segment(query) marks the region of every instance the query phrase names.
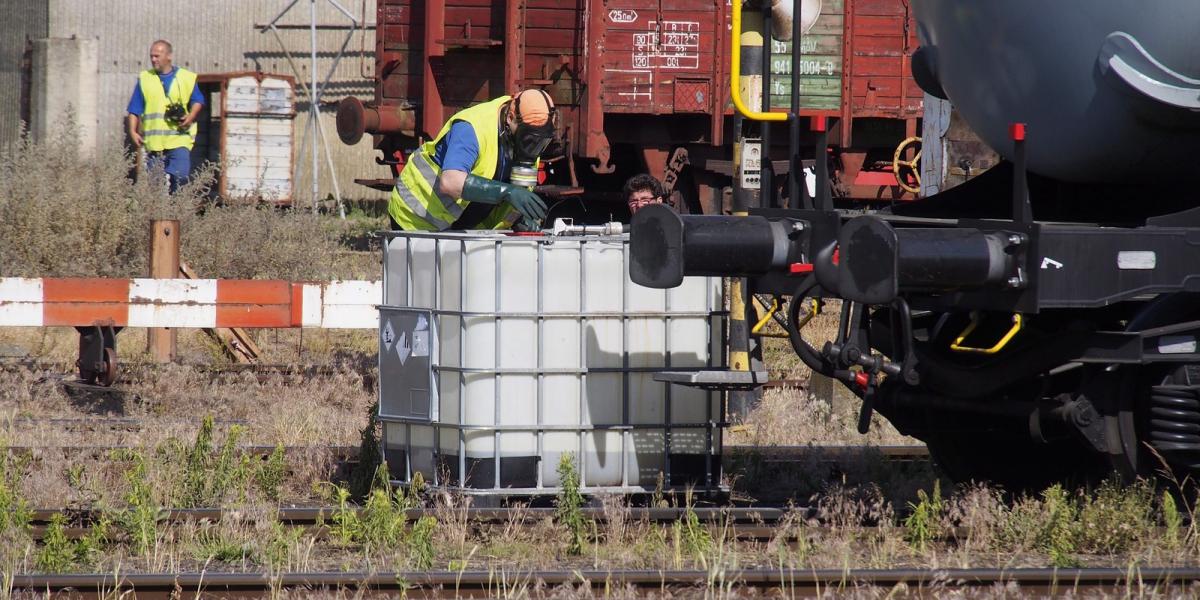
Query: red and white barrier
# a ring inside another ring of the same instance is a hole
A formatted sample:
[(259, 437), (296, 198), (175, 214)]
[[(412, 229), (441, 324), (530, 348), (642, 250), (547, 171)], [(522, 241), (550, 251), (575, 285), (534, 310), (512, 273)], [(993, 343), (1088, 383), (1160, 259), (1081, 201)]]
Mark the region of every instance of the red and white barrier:
[(304, 283), (275, 280), (42, 278), (0, 278), (0, 326), (82, 326), (98, 324), (134, 327), (207, 328), (378, 328), (377, 305), (383, 302), (382, 282), (376, 281), (337, 281), (321, 283)]

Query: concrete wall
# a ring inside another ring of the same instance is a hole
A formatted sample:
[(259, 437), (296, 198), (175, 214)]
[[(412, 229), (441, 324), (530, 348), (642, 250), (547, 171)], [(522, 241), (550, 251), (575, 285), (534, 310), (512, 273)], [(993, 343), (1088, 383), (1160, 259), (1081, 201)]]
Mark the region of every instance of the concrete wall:
[(5, 147), (17, 140), (21, 131), (22, 101), (28, 104), (29, 78), (23, 75), (23, 63), (30, 58), (26, 52), (28, 40), (45, 38), (48, 34), (47, 0), (0, 0), (0, 13), (5, 21), (0, 29), (0, 147)]
[(88, 156), (95, 155), (99, 123), (97, 115), (98, 41), (93, 38), (44, 38), (33, 41), (30, 97), (31, 103), (29, 131), (35, 141), (44, 141), (56, 135), (68, 133), (73, 137), (81, 154)]
[[(200, 73), (210, 73), (255, 70), (294, 76), (301, 82), (309, 82), (310, 30), (281, 30), (283, 48), (270, 33), (261, 33), (253, 25), (268, 22), (289, 4), (288, 0), (94, 0), (44, 0), (32, 2), (0, 0), (0, 6), (43, 5), (45, 32), (40, 37), (95, 38), (98, 44), (99, 66), (97, 90), (98, 143), (123, 141), (125, 110), (139, 71), (149, 67), (149, 47), (155, 39), (164, 38), (173, 43), (175, 63)], [(321, 119), (327, 133), (342, 194), (351, 198), (383, 198), (382, 194), (354, 184), (353, 178), (387, 178), (388, 171), (374, 163), (375, 154), (368, 140), (354, 147), (343, 146), (337, 139), (334, 123), (334, 104), (347, 95), (372, 98), (374, 32), (368, 29), (364, 41), (362, 33), (355, 30), (322, 98)], [(300, 0), (278, 23), (308, 26), (311, 7), (316, 7), (318, 24), (349, 25), (349, 20), (328, 0)], [(322, 30), (317, 33), (318, 50), (317, 73), (323, 81), (348, 33), (344, 30)], [(309, 103), (303, 90), (298, 89), (298, 116), (294, 123), (297, 148), (304, 142)], [(17, 14), (28, 21), (11, 31), (8, 23), (0, 34), (5, 47), (14, 44), (15, 29), (39, 27), (36, 9), (2, 14)], [(329, 171), (322, 156), (319, 194), (332, 193)], [(297, 180), (300, 204), (311, 200), (306, 175)], [(339, 0), (339, 4), (357, 17), (365, 6), (363, 1)], [(0, 130), (13, 111), (0, 95)], [(375, 22), (375, 0), (365, 0), (366, 22)], [(365, 54), (359, 51), (365, 40)]]

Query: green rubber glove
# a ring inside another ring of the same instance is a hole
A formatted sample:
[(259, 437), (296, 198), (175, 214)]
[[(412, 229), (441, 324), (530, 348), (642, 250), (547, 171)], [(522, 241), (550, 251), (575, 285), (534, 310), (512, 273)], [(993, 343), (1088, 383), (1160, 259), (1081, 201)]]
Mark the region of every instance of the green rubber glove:
[(462, 194), (462, 198), (470, 202), (478, 202), (491, 205), (497, 205), (506, 200), (525, 218), (534, 222), (540, 222), (546, 215), (546, 205), (538, 195), (522, 187), (469, 174), (464, 183)]

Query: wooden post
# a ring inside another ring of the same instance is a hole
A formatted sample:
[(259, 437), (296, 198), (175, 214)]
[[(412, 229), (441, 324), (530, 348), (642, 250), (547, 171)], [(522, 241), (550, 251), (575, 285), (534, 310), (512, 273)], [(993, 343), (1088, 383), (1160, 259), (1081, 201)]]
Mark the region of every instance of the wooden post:
[[(150, 258), (150, 278), (177, 278), (180, 267), (180, 224), (178, 220), (154, 220), (151, 227)], [(148, 332), (148, 351), (154, 361), (161, 362), (169, 362), (174, 359), (176, 352), (176, 331), (169, 328), (151, 328)]]

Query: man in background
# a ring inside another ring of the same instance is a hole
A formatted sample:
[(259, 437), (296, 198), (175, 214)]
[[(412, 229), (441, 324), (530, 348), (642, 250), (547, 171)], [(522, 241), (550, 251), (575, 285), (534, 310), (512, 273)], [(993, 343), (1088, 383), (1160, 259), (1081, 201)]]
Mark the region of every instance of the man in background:
[(664, 185), (656, 178), (646, 173), (642, 173), (634, 176), (627, 180), (623, 188), (623, 194), (631, 216), (646, 205), (665, 202), (681, 214), (687, 213), (685, 204), (675, 195), (679, 192), (668, 193)]
[(174, 194), (188, 179), (191, 170), (190, 157), (197, 131), (196, 120), (203, 107), (204, 101), (196, 83), (197, 75), (189, 70), (173, 66), (173, 46), (165, 40), (157, 40), (150, 47), (151, 68), (141, 72), (127, 108), (127, 123), (128, 133), (136, 148), (146, 147), (147, 155), (147, 169), (162, 170), (168, 175), (170, 193)]

